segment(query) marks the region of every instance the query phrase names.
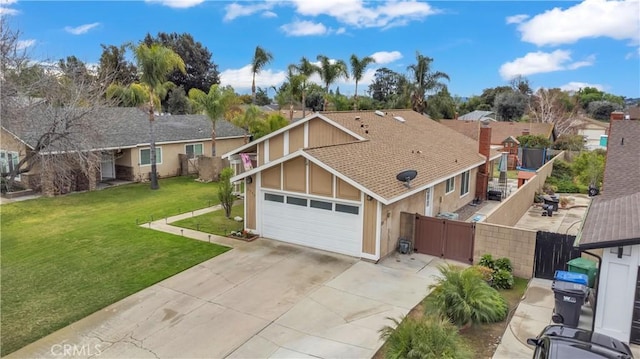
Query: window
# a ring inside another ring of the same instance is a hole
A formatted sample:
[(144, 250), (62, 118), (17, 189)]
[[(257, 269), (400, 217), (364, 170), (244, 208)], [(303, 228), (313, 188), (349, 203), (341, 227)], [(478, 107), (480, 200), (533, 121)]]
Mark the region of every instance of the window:
[(454, 191), (455, 187), (455, 177), (452, 177), (446, 180), (446, 189), (445, 193), (447, 193), (447, 194)]
[(315, 208), (327, 210), (330, 210), (330, 212), (333, 208), (332, 203), (328, 202), (321, 201), (315, 200), (310, 200), (310, 207)]
[(289, 196), (287, 196), (287, 203), (290, 204), (307, 207), (307, 199)]
[(185, 150), (188, 158), (192, 159), (193, 158), (203, 155), (203, 146), (202, 142), (197, 144), (189, 144), (185, 145)]
[(356, 214), (356, 216), (359, 212), (359, 208), (357, 206), (353, 206), (340, 204), (336, 204), (336, 209), (335, 207), (336, 212), (340, 212), (347, 213)]
[(469, 191), (470, 172), (466, 171), (461, 174), (461, 180), (460, 195), (462, 196), (466, 195)]
[(284, 203), (284, 197), (285, 196), (266, 193), (265, 194), (265, 200), (275, 202)]
[[(140, 149), (140, 165), (143, 166), (147, 165), (151, 165), (150, 150), (149, 148), (145, 149)], [(161, 164), (162, 162), (162, 151), (161, 147), (157, 147), (155, 148), (156, 152), (156, 164)]]
[[(19, 156), (18, 152), (1, 150), (0, 153), (0, 171), (3, 173), (8, 173), (15, 169), (18, 165), (19, 161)], [(14, 178), (17, 180), (21, 179), (19, 175)]]

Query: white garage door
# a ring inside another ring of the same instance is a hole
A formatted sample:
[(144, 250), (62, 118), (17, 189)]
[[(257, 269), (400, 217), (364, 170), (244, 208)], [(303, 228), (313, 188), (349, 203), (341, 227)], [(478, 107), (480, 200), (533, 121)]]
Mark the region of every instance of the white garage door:
[(262, 193), (262, 236), (268, 238), (354, 256), (361, 256), (362, 220), (360, 214), (361, 210), (359, 206), (338, 203), (302, 197), (271, 193)]

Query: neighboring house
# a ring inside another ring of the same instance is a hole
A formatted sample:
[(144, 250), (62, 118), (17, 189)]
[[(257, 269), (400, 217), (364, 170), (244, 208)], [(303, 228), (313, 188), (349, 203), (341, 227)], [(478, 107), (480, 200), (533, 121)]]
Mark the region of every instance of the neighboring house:
[(457, 117), (457, 120), (462, 121), (474, 121), (478, 122), (482, 119), (489, 119), (493, 121), (496, 121), (496, 116), (495, 112), (491, 111), (490, 111), (475, 110), (471, 112), (461, 116)]
[(626, 113), (629, 117), (630, 120), (640, 120), (640, 105), (635, 105), (637, 106), (632, 106), (628, 107)]
[(585, 141), (585, 148), (589, 150), (600, 149), (606, 148), (606, 140), (609, 123), (582, 116), (572, 121), (571, 126), (575, 133), (584, 137)]
[[(149, 139), (149, 127), (148, 114), (137, 108), (110, 107), (102, 109), (88, 117), (89, 124), (95, 129), (96, 137), (89, 150), (97, 153), (100, 159), (100, 169), (97, 180), (119, 179), (133, 181), (147, 180), (151, 169)], [(186, 160), (187, 172), (193, 173), (197, 168), (197, 157), (201, 155), (212, 156), (211, 139), (212, 123), (206, 115), (156, 115), (154, 127), (156, 142), (157, 170), (160, 177), (171, 177), (184, 173), (185, 160), (180, 160), (181, 153)], [(0, 154), (2, 161), (3, 171), (16, 164), (27, 152), (32, 150), (36, 144), (37, 139), (50, 125), (48, 118), (35, 110), (30, 116), (28, 126), (6, 118), (2, 119)], [(218, 154), (225, 153), (249, 141), (246, 132), (226, 121), (220, 119), (216, 124), (216, 149)], [(28, 177), (29, 181), (23, 181), (27, 187), (38, 187), (40, 180), (40, 169), (36, 166), (28, 173), (22, 174), (21, 178)]]
[[(376, 261), (394, 251), (399, 240), (401, 211), (433, 216), (441, 212), (452, 212), (486, 194), (486, 176), (478, 175), (479, 167), (483, 169), (487, 161), (486, 157), (479, 154), (479, 146), (477, 142), (411, 110), (387, 110), (389, 111), (332, 112), (314, 113), (279, 130), (228, 153), (222, 157), (232, 159), (240, 155), (246, 159), (245, 172), (234, 175), (232, 181), (245, 180), (245, 228), (264, 237), (312, 247)], [(406, 170), (417, 170), (417, 176), (409, 182), (399, 181), (396, 176)], [(490, 151), (487, 142), (486, 151), (492, 161), (500, 155)], [(484, 178), (484, 185), (477, 181), (477, 177)], [(255, 159), (254, 165), (248, 160), (252, 155)]]
[(640, 121), (615, 119), (611, 121), (602, 194), (593, 198), (588, 210), (577, 241), (579, 249), (585, 251), (602, 249), (602, 259), (599, 268), (594, 324), (594, 331), (612, 336), (622, 341), (640, 344), (640, 256)]

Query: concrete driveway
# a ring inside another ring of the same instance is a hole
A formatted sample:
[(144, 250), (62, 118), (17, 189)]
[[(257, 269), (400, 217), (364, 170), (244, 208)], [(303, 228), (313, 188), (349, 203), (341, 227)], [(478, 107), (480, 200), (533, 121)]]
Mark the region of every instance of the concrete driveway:
[(237, 241), (234, 249), (143, 290), (60, 330), (8, 356), (10, 358), (60, 357), (141, 358), (285, 358), (289, 357), (354, 358), (371, 357), (381, 345), (378, 330), (389, 322), (386, 318), (404, 315), (427, 294), (427, 286), (433, 282), (440, 259), (423, 255), (397, 255), (377, 264), (367, 263), (353, 258), (263, 239), (248, 243)]

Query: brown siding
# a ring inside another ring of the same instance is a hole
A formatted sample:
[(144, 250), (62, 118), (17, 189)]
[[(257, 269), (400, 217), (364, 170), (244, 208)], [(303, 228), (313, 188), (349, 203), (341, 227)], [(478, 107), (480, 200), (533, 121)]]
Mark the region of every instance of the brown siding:
[[(217, 156), (227, 153), (245, 144), (245, 139), (241, 137), (239, 138), (234, 138), (222, 139), (216, 140), (216, 152)], [(211, 142), (207, 140), (204, 144), (204, 154), (210, 157), (211, 153)], [(249, 140), (249, 138), (246, 139)]]
[(395, 250), (400, 234), (400, 224), (401, 212), (416, 213), (424, 213), (425, 201), (425, 191), (420, 191), (420, 192), (400, 201), (387, 206), (383, 206), (382, 211), (382, 218), (380, 252), (381, 259), (382, 258)]
[(284, 148), (284, 133), (283, 133), (269, 139), (269, 161), (273, 161), (278, 159), (283, 156)]
[(261, 180), (262, 187), (281, 190), (281, 165), (277, 165), (262, 171), (262, 182)]
[(312, 194), (324, 196), (333, 197), (333, 175), (329, 172), (325, 170), (313, 163), (310, 163), (309, 174), (309, 193)]
[(356, 200), (360, 200), (360, 191), (356, 188), (338, 178), (336, 180), (336, 197), (342, 199)]
[[(434, 216), (442, 212), (454, 212), (471, 202), (474, 199), (476, 186), (476, 176), (478, 169), (475, 168), (469, 171), (470, 176), (469, 181), (469, 190), (467, 194), (461, 197), (460, 194), (460, 190), (462, 182), (462, 174), (455, 176), (455, 187), (454, 191), (445, 195), (446, 185), (445, 181), (437, 185), (434, 198), (434, 207), (433, 216)], [(443, 200), (440, 202), (440, 197)]]
[(304, 147), (304, 125), (299, 126), (295, 127), (288, 131), (289, 133), (289, 153), (292, 153)]
[(306, 171), (305, 158), (301, 157), (297, 157), (283, 163), (283, 171), (284, 179), (283, 183), (284, 190), (297, 192), (306, 193)]
[(362, 251), (371, 255), (375, 255), (376, 251), (376, 235), (377, 213), (377, 206), (378, 202), (374, 199), (370, 200), (364, 200), (363, 225), (363, 238)]
[(331, 145), (352, 142), (356, 140), (354, 137), (320, 119), (317, 118), (309, 121), (309, 147), (313, 147)]
[(255, 181), (250, 184), (245, 183), (245, 206), (246, 213), (245, 224), (245, 228), (252, 229), (256, 229), (256, 202), (257, 198)]
[(265, 163), (265, 159), (264, 157), (265, 153), (264, 148), (264, 142), (259, 142), (257, 148), (257, 165), (260, 166), (264, 164)]

